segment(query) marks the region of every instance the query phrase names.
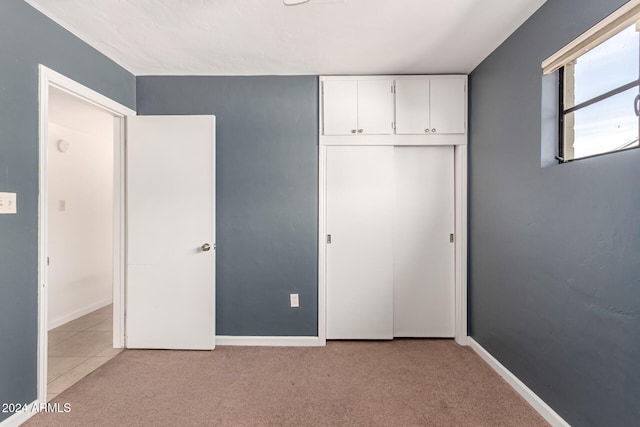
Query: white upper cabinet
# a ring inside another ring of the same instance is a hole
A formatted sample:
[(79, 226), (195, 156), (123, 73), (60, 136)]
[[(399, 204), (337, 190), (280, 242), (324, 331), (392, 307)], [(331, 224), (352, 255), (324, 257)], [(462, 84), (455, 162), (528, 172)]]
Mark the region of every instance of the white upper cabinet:
[(320, 145), (367, 145), (374, 146), (467, 145), (467, 75), (388, 75), (384, 76), (320, 76), (320, 130), (319, 141)]
[(396, 134), (424, 134), (430, 131), (430, 88), (428, 79), (415, 79), (411, 80), (396, 80)]
[(396, 79), (396, 134), (402, 135), (435, 134), (465, 134), (465, 91), (466, 77), (455, 78), (409, 79)]
[(369, 135), (383, 135), (393, 133), (393, 80), (364, 80), (358, 82), (358, 134)]
[(323, 117), (324, 135), (345, 135), (356, 134), (358, 127), (358, 90), (357, 81), (352, 80), (348, 81), (325, 81), (323, 85)]
[(431, 79), (430, 84), (431, 122), (432, 132), (448, 134), (460, 134), (465, 133), (465, 88), (466, 80), (460, 78), (450, 79)]
[(335, 136), (354, 135), (387, 135), (393, 133), (393, 80), (329, 80), (323, 82), (323, 134)]

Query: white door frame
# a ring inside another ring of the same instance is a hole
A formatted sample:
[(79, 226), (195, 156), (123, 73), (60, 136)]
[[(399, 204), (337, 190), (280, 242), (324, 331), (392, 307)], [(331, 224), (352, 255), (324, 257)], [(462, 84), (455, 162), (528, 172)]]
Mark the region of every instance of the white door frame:
[[(444, 135), (400, 135), (368, 136), (364, 138), (351, 136), (343, 137), (329, 136), (325, 137), (322, 133), (323, 119), (323, 82), (327, 80), (355, 80), (378, 79), (418, 79), (427, 78), (431, 79), (468, 78), (462, 75), (407, 75), (403, 76), (319, 76), (319, 106), (318, 115), (320, 127), (319, 132), (319, 145), (318, 182), (319, 189), (318, 212), (318, 345), (326, 345), (326, 234), (326, 146), (331, 145), (369, 145), (432, 146), (445, 145), (454, 146), (455, 226), (454, 234), (455, 256), (454, 260), (455, 266), (454, 276), (455, 280), (455, 341), (460, 345), (469, 345), (467, 322), (467, 263), (468, 217), (467, 213), (468, 189), (468, 136), (467, 132), (468, 122), (468, 114), (465, 106), (465, 134)], [(468, 99), (468, 84), (465, 84), (465, 95)]]
[(38, 344), (37, 393), (39, 402), (46, 403), (47, 399), (48, 316), (48, 277), (47, 270), (48, 224), (47, 192), (48, 154), (49, 88), (53, 87), (64, 91), (96, 106), (116, 118), (114, 128), (114, 198), (113, 295), (114, 318), (113, 341), (114, 348), (123, 348), (125, 343), (124, 339), (125, 253), (125, 193), (124, 189), (125, 179), (124, 120), (126, 116), (134, 116), (136, 112), (116, 102), (93, 90), (86, 87), (43, 65), (39, 65), (39, 160), (38, 255)]
[[(454, 180), (455, 192), (455, 229), (454, 233), (455, 257), (455, 341), (460, 345), (468, 345), (467, 324), (467, 169), (467, 145), (456, 145), (454, 151), (454, 166), (455, 176)], [(327, 145), (319, 145), (319, 191), (318, 216), (319, 220), (318, 237), (318, 345), (326, 345), (326, 237), (327, 233), (326, 226), (326, 155)]]

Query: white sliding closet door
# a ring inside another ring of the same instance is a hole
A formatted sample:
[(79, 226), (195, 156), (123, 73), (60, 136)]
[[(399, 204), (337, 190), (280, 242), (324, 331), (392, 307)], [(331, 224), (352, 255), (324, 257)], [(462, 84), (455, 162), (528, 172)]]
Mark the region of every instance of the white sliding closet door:
[(394, 166), (393, 146), (329, 146), (327, 150), (327, 232), (331, 237), (331, 243), (327, 245), (327, 339), (393, 339), (393, 232)]
[(454, 245), (450, 240), (450, 234), (454, 232), (454, 148), (450, 146), (395, 147), (394, 155), (395, 161), (394, 264), (394, 337), (454, 337)]

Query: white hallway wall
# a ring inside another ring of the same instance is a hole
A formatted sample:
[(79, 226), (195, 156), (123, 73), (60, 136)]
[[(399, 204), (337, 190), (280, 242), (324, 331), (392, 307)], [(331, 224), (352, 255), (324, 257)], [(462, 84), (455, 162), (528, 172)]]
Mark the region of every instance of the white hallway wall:
[[(58, 90), (52, 88), (50, 96), (48, 179), (49, 201), (49, 293), (48, 322), (51, 329), (110, 303), (112, 299), (112, 274), (113, 180), (113, 117)], [(58, 140), (66, 140), (70, 145), (66, 152), (60, 152), (57, 147)], [(63, 212), (59, 204), (62, 199), (66, 206)]]

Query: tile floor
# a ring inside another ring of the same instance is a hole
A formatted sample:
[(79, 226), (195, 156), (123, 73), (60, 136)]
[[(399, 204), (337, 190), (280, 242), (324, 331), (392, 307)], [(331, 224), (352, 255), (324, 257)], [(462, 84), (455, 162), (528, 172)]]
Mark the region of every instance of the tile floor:
[(112, 315), (113, 311), (112, 304), (65, 324), (48, 332), (48, 401), (77, 382), (122, 351), (122, 349), (112, 349), (113, 338), (112, 333), (113, 319)]

